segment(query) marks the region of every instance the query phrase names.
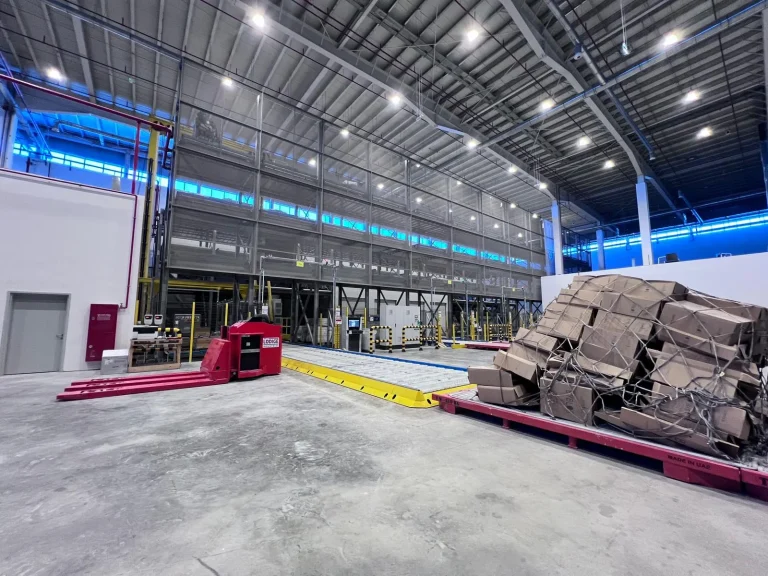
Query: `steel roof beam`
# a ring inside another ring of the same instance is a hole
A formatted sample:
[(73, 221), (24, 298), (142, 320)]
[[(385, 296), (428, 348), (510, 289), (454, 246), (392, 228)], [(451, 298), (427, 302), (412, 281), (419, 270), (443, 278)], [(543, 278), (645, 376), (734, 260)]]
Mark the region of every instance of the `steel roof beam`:
[[(96, 103), (96, 92), (87, 49), (83, 28), (82, 21), (73, 16), (72, 20), (74, 32), (82, 69), (84, 77), (89, 94), (89, 98), (91, 102)], [(46, 5), (42, 3), (42, 7), (47, 18), (48, 13), (48, 9)], [(76, 6), (78, 5), (77, 0), (72, 0)]]
[[(105, 53), (108, 69), (110, 92), (112, 99), (112, 104), (114, 104), (116, 100), (114, 77), (112, 66), (111, 48), (109, 38), (109, 32), (107, 28), (103, 28), (104, 41), (105, 45)], [(106, 0), (100, 0), (100, 4), (102, 16), (105, 18), (107, 17)]]
[[(560, 48), (554, 39), (538, 20), (526, 3), (522, 0), (500, 0), (503, 7), (508, 11), (516, 25), (538, 57), (546, 64), (560, 75), (578, 92), (586, 91), (589, 85), (572, 63), (567, 61)], [(586, 99), (586, 104), (626, 153), (638, 176), (646, 176), (667, 204), (672, 208), (676, 208), (674, 201), (652, 169), (644, 160), (602, 102), (595, 98)]]
[[(156, 114), (157, 104), (157, 86), (159, 77), (160, 61), (160, 51), (155, 52), (154, 72), (153, 83), (152, 114)], [(164, 14), (165, 0), (160, 0), (159, 4), (158, 15), (157, 40), (159, 45), (162, 39)], [(82, 26), (81, 21), (73, 16), (73, 20), (77, 22)]]

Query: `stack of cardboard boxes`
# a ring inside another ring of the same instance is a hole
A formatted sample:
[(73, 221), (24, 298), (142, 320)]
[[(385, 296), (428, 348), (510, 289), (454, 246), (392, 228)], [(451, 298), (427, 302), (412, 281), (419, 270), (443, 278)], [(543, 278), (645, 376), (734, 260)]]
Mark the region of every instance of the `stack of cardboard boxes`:
[(739, 450), (765, 430), (768, 413), (765, 378), (759, 371), (768, 350), (768, 310), (762, 307), (716, 298), (690, 291), (677, 282), (644, 280), (617, 275), (579, 276), (550, 304), (535, 330), (521, 330), (507, 352), (498, 352), (492, 368), (470, 368), (470, 382), (478, 384), (479, 400), (510, 406), (539, 405), (543, 414), (585, 424), (606, 423), (645, 438), (676, 443), (705, 453), (737, 457)]

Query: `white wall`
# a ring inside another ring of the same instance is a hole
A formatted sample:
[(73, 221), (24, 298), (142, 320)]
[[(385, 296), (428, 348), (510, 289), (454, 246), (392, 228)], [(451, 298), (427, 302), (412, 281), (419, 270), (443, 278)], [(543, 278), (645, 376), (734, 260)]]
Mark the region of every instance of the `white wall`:
[[(98, 363), (87, 364), (84, 360), (90, 304), (125, 304), (131, 235), (134, 224), (134, 205), (136, 201), (136, 220), (130, 293), (127, 309), (119, 311), (116, 348), (128, 347), (134, 317), (138, 265), (141, 237), (141, 216), (143, 212), (143, 198), (71, 184), (47, 180), (12, 172), (0, 171), (0, 327), (4, 327), (10, 292), (69, 294), (69, 305), (63, 364), (63, 370), (81, 370), (98, 367)], [(4, 360), (4, 343), (0, 340), (0, 362)]]
[[(760, 253), (737, 256), (624, 268), (584, 273), (588, 275), (619, 274), (650, 280), (670, 280), (679, 282), (689, 288), (715, 296), (768, 307), (768, 253)], [(566, 288), (576, 274), (555, 275), (542, 277), (542, 302), (545, 306), (555, 299), (561, 289)]]

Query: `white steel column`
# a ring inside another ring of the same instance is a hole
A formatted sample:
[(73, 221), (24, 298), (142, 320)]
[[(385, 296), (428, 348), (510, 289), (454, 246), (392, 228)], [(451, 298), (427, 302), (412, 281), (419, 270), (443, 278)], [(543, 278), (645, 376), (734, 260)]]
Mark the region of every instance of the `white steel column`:
[(6, 112), (6, 120), (4, 124), (7, 126), (6, 132), (2, 134), (3, 142), (3, 151), (2, 166), (3, 168), (12, 169), (12, 165), (14, 156), (14, 145), (16, 140), (18, 124), (18, 118), (15, 112), (12, 109)]
[(564, 273), (563, 253), (562, 232), (560, 212), (560, 208), (558, 203), (555, 199), (552, 204), (551, 212), (553, 228), (554, 254), (555, 274), (559, 275)]
[(639, 227), (642, 252), (642, 261), (643, 265), (650, 265), (654, 263), (651, 239), (651, 231), (647, 183), (644, 176), (640, 175), (636, 187), (636, 191)]
[(597, 256), (597, 270), (604, 270), (605, 268), (604, 236), (604, 229), (597, 229), (596, 232)]

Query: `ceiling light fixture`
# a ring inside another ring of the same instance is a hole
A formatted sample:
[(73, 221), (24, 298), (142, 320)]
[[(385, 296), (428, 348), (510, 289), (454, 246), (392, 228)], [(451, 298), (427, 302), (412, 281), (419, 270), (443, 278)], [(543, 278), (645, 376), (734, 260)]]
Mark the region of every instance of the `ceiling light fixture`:
[(420, 168), (421, 166), (421, 165), (417, 163), (415, 166), (416, 168)]
[(257, 12), (253, 14), (251, 19), (252, 23), (258, 28), (263, 30), (266, 26), (266, 19), (263, 13)]
[(509, 207), (513, 209), (517, 207), (518, 206), (514, 203), (510, 203)]
[(606, 161), (603, 166), (604, 169), (611, 169), (615, 167), (615, 163), (614, 161), (609, 159), (609, 160)]
[(377, 185), (377, 189), (382, 190), (384, 188), (384, 184), (382, 183), (378, 183)]
[(471, 150), (477, 147), (479, 143), (478, 141), (472, 138), (470, 138), (466, 145), (467, 145), (467, 148)]
[(498, 229), (499, 228), (499, 224), (498, 223), (494, 223), (494, 229)]
[(686, 93), (682, 100), (682, 104), (690, 104), (699, 100), (701, 96), (700, 92), (697, 90), (691, 90)]
[(535, 214), (532, 214), (532, 218), (537, 219), (539, 218), (539, 215), (537, 213), (533, 213)]
[(522, 238), (523, 237), (523, 233), (521, 232), (520, 231), (517, 235), (518, 238)]
[(577, 146), (580, 148), (584, 148), (590, 145), (591, 143), (591, 139), (587, 136), (581, 136), (577, 141)]
[(349, 135), (349, 130), (347, 129), (342, 129), (340, 133), (342, 137), (347, 138)]
[(397, 94), (396, 92), (389, 95), (389, 100), (393, 105), (398, 106), (401, 104), (402, 100), (402, 96), (398, 93)]
[(545, 182), (539, 182), (538, 184), (538, 188), (541, 190), (546, 190), (548, 186)]
[(696, 135), (697, 139), (703, 139), (712, 136), (713, 132), (711, 128), (709, 127), (704, 127), (698, 131)]
[(631, 54), (631, 50), (632, 50), (630, 45), (629, 42), (625, 41), (621, 44), (620, 50), (621, 54), (625, 57), (627, 57)]
[(221, 82), (224, 87), (228, 88), (232, 88), (234, 85), (234, 83), (232, 79), (228, 77), (223, 77)]
[(473, 214), (470, 219), (471, 221), (475, 221), (476, 219), (476, 218)]
[(461, 186), (462, 183), (460, 181), (456, 181), (456, 186)]
[(661, 43), (661, 47), (665, 50), (675, 45), (680, 42), (681, 38), (680, 32), (675, 30), (667, 33), (662, 39)]
[(311, 167), (315, 167), (317, 163), (316, 159), (315, 158), (311, 158), (308, 162), (308, 165)]
[(518, 170), (516, 166), (509, 166), (508, 171), (511, 174), (515, 174)]
[(466, 33), (466, 38), (470, 43), (476, 41), (480, 34), (480, 31), (476, 28), (470, 28)]
[(420, 197), (418, 197), (415, 199), (417, 203), (421, 203), (422, 202), (422, 198)]
[(555, 101), (553, 99), (549, 98), (544, 100), (540, 103), (539, 107), (542, 112), (545, 112), (552, 109), (555, 105)]
[(453, 211), (453, 210), (449, 208), (449, 213), (452, 213)]
[(56, 81), (60, 81), (64, 79), (64, 77), (61, 71), (54, 67), (49, 67), (46, 72), (46, 76), (50, 79)]

